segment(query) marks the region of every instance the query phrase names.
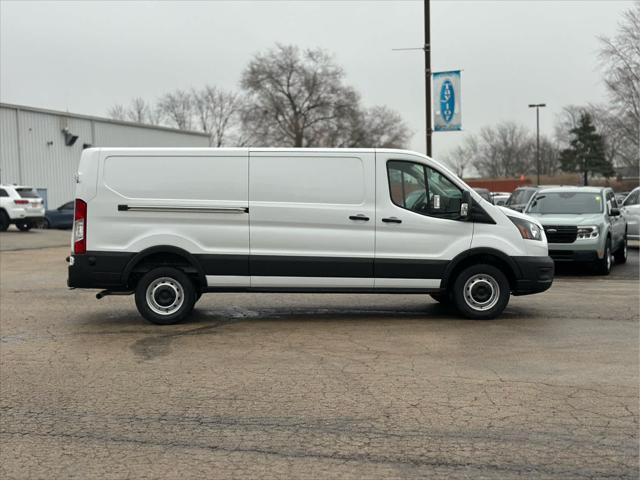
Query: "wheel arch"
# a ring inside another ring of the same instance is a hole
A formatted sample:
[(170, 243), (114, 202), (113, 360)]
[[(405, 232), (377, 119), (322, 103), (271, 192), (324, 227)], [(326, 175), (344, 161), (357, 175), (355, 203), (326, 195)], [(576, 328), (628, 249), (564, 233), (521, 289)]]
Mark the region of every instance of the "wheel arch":
[(445, 270), (441, 283), (440, 288), (445, 289), (449, 288), (453, 283), (460, 272), (469, 266), (482, 263), (486, 263), (494, 266), (500, 269), (507, 277), (511, 288), (515, 288), (517, 280), (521, 277), (521, 272), (516, 262), (509, 256), (499, 250), (486, 247), (480, 247), (468, 250), (457, 255), (448, 265)]
[(176, 266), (197, 280), (200, 288), (204, 288), (207, 286), (206, 277), (203, 269), (196, 257), (189, 252), (181, 248), (169, 245), (159, 245), (150, 247), (135, 254), (127, 264), (122, 274), (122, 282), (128, 286), (133, 274), (144, 272), (145, 268), (149, 269), (155, 266)]

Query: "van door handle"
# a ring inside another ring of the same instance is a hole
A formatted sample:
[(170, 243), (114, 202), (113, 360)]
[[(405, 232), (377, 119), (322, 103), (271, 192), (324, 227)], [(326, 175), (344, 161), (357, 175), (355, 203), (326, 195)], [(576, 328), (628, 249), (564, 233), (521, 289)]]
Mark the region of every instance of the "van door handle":
[(349, 216), (350, 221), (351, 220), (368, 221), (370, 220), (370, 218), (364, 215), (360, 214), (359, 215), (355, 215)]
[(388, 218), (382, 218), (382, 222), (389, 223), (395, 223), (399, 224), (402, 223), (402, 220), (396, 217), (390, 217)]

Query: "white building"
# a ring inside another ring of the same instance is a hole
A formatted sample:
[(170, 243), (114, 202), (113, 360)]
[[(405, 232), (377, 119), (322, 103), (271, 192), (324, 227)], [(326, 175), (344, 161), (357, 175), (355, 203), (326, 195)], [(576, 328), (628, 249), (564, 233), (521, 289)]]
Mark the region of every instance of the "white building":
[(83, 148), (98, 147), (209, 147), (209, 137), (206, 133), (186, 131), (90, 116), (10, 104), (0, 103), (0, 183), (29, 185), (37, 188), (49, 208), (54, 208), (74, 198), (74, 177)]

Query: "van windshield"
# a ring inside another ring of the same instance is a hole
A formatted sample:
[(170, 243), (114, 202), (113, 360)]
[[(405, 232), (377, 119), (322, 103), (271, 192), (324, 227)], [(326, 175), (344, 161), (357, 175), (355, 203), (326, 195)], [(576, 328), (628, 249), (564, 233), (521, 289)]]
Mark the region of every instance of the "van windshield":
[(573, 214), (577, 215), (584, 214), (601, 213), (603, 210), (603, 201), (600, 193), (572, 192), (556, 192), (552, 193), (543, 193), (536, 196), (529, 206), (526, 213), (543, 214)]

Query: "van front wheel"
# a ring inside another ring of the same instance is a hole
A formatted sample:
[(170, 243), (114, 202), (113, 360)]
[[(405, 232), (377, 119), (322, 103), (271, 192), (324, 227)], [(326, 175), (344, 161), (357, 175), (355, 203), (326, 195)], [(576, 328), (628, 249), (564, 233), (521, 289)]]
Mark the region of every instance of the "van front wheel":
[(468, 267), (459, 274), (454, 283), (453, 292), (453, 298), (456, 306), (461, 313), (468, 318), (475, 319), (492, 319), (499, 315), (505, 308), (509, 302), (510, 294), (509, 282), (504, 273), (494, 266), (486, 264), (481, 264)]
[(140, 280), (136, 286), (135, 295), (136, 306), (143, 317), (153, 323), (163, 325), (175, 324), (185, 319), (191, 312), (195, 304), (196, 292), (193, 283), (185, 273), (178, 269), (171, 267), (160, 267), (147, 272)]

